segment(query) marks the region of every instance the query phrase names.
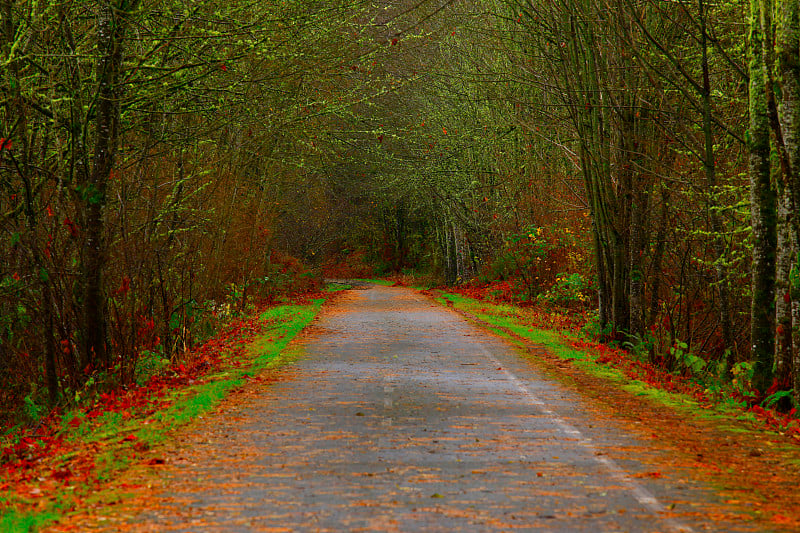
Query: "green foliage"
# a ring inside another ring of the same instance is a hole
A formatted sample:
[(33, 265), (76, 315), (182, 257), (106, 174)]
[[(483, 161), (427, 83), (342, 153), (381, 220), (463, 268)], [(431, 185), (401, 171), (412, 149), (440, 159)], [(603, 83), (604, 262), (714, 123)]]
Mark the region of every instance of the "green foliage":
[(754, 374), (754, 363), (749, 361), (743, 361), (731, 366), (732, 384), (737, 391), (744, 396), (750, 396), (753, 394), (752, 389), (752, 385)]
[(47, 407), (41, 404), (37, 401), (35, 393), (31, 393), (24, 397), (24, 413), (27, 419), (36, 423), (47, 411)]
[[(589, 276), (582, 269), (584, 262), (584, 252), (572, 229), (553, 226), (546, 227), (531, 225), (524, 228), (522, 232), (513, 232), (506, 234), (504, 243), (491, 259), (482, 269), (477, 281), (487, 283), (505, 279), (512, 289), (512, 299), (516, 301), (541, 302), (576, 309), (584, 308), (592, 302)], [(498, 292), (495, 296), (499, 299), (508, 298), (505, 287), (497, 287)]]
[(645, 332), (642, 336), (638, 336), (627, 334), (625, 340), (621, 342), (621, 348), (627, 351), (631, 356), (643, 361), (650, 358), (655, 342), (655, 336), (648, 332)]
[(597, 340), (609, 337), (613, 330), (613, 324), (607, 322), (605, 325), (601, 324), (599, 313), (595, 311), (589, 314), (587, 319), (581, 330), (581, 334), (586, 337), (593, 340)]
[(790, 404), (794, 405), (794, 390), (784, 390), (782, 391), (778, 391), (768, 396), (761, 402), (761, 406), (767, 409), (773, 408), (775, 406), (783, 399), (789, 399)]
[(569, 307), (576, 304), (582, 306), (586, 305), (589, 300), (587, 294), (590, 288), (588, 280), (580, 273), (575, 273), (570, 274), (560, 273), (556, 276), (556, 283), (538, 297), (548, 303)]
[(490, 280), (511, 280), (519, 283), (524, 292), (522, 296), (527, 300), (533, 300), (548, 283), (547, 261), (548, 255), (552, 248), (548, 240), (543, 237), (543, 228), (531, 225), (519, 233), (511, 233), (507, 235), (502, 249), (497, 253), (487, 269), (485, 276)]
[(150, 378), (163, 372), (170, 365), (170, 360), (164, 357), (162, 345), (158, 345), (155, 350), (143, 350), (139, 355), (136, 362), (135, 375), (135, 382), (140, 386), (144, 385)]
[(682, 341), (678, 341), (670, 348), (669, 352), (672, 356), (680, 369), (694, 376), (698, 377), (702, 375), (706, 369), (707, 364), (706, 360), (694, 354), (688, 350), (688, 345)]

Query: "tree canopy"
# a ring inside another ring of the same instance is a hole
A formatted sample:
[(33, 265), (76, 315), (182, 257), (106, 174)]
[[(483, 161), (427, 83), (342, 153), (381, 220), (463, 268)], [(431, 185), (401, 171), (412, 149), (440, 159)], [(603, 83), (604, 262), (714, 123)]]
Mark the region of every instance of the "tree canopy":
[(503, 282), (520, 302), (547, 302), (592, 311), (598, 336), (636, 349), (667, 369), (679, 369), (685, 352), (752, 378), (753, 398), (800, 387), (800, 222), (798, 216), (800, 33), (797, 1), (484, 0), (154, 2), (146, 0), (2, 0), (0, 134), (0, 369), (8, 401), (69, 402), (87, 382), (125, 383), (150, 356), (173, 358), (205, 336), (221, 316), (246, 309), (250, 297), (275, 298), (290, 285), (311, 284), (320, 270), (356, 254), (379, 272), (424, 272), (447, 284)]

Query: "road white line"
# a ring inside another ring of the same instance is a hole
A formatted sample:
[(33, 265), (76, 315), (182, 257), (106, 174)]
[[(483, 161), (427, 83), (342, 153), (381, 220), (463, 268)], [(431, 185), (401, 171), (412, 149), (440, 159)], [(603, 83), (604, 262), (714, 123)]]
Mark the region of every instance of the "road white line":
[[(544, 414), (548, 415), (562, 432), (576, 439), (598, 463), (604, 466), (614, 480), (627, 487), (637, 501), (656, 515), (662, 515), (668, 511), (656, 497), (629, 475), (614, 461), (601, 453), (595, 445), (576, 428), (571, 425), (548, 408), (544, 402), (533, 394), (523, 382), (513, 373), (505, 368), (483, 345), (476, 343), (489, 359), (495, 367), (500, 369), (503, 373), (527, 399), (528, 403), (535, 406)], [(661, 516), (659, 517), (670, 530), (683, 533), (694, 533), (692, 528), (673, 519)]]
[(392, 427), (392, 418), (387, 411), (392, 409), (393, 405), (393, 401), (391, 395), (394, 391), (394, 385), (389, 376), (383, 374), (382, 379), (384, 383), (383, 390), (384, 394), (383, 403), (384, 412), (380, 424), (385, 427)]

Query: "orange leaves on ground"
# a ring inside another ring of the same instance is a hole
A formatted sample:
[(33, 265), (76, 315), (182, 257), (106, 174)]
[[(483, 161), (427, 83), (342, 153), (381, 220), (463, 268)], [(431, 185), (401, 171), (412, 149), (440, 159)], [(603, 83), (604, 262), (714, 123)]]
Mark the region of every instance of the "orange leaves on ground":
[(657, 479), (662, 478), (664, 477), (662, 473), (658, 471), (653, 471), (655, 472), (647, 472), (636, 474), (632, 477), (639, 478), (650, 478)]
[(800, 521), (793, 519), (782, 514), (776, 514), (771, 517), (772, 522), (779, 525), (788, 527), (792, 529), (796, 530), (800, 529)]

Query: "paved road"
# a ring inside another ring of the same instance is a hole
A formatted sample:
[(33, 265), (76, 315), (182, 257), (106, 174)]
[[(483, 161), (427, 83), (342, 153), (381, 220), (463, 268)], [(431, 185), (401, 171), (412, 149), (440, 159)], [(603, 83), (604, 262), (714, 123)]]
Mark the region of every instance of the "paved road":
[(305, 340), (305, 354), (292, 369), (290, 378), (270, 386), (229, 411), (225, 419), (211, 421), (213, 429), (191, 438), (173, 462), (170, 494), (153, 503), (152, 510), (133, 521), (137, 530), (166, 531), (663, 531), (736, 531), (737, 525), (715, 522), (705, 516), (704, 502), (714, 502), (713, 492), (673, 473), (657, 471), (657, 453), (621, 433), (613, 423), (596, 420), (584, 399), (539, 375), (512, 347), (409, 289), (377, 287), (349, 293), (321, 317)]

